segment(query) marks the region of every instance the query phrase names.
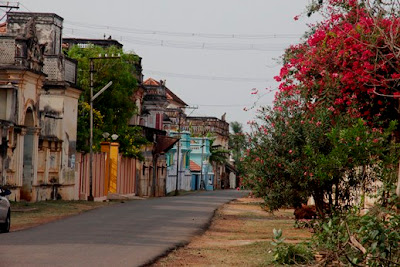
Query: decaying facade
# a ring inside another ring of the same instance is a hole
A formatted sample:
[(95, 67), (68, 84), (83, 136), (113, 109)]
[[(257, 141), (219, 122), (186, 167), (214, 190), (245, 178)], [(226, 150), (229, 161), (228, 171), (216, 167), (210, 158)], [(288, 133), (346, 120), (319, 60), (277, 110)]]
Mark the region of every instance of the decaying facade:
[(75, 87), (76, 79), (76, 62), (65, 57), (61, 50), (62, 27), (63, 19), (56, 14), (48, 13), (37, 13), (9, 12), (6, 23), (1, 26), (0, 45), (0, 125), (1, 132), (0, 151), (0, 175), (2, 184), (13, 190), (10, 199), (31, 201), (57, 198), (70, 199), (75, 199), (75, 166), (77, 115), (77, 103), (81, 91)]

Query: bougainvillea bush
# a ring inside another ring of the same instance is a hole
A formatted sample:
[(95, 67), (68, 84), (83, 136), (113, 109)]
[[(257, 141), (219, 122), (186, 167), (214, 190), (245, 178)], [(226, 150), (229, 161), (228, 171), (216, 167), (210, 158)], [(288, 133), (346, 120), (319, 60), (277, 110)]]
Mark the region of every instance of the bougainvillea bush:
[[(358, 265), (389, 265), (400, 257), (399, 243), (400, 237), (390, 232), (400, 232), (399, 217), (399, 199), (395, 193), (399, 156), (398, 112), (400, 92), (400, 10), (397, 1), (318, 0), (310, 7), (310, 13), (319, 12), (325, 19), (311, 28), (304, 41), (287, 49), (283, 57), (283, 67), (275, 78), (279, 84), (273, 107), (261, 108), (256, 119), (250, 122), (252, 130), (248, 135), (249, 146), (242, 160), (246, 168), (244, 182), (255, 194), (264, 198), (266, 206), (272, 211), (285, 206), (300, 207), (312, 195), (321, 224), (315, 236), (331, 238), (331, 242), (316, 242), (317, 247), (329, 252), (329, 260)], [(360, 217), (367, 196), (375, 196), (374, 213), (368, 212)], [(380, 231), (372, 231), (375, 226)]]

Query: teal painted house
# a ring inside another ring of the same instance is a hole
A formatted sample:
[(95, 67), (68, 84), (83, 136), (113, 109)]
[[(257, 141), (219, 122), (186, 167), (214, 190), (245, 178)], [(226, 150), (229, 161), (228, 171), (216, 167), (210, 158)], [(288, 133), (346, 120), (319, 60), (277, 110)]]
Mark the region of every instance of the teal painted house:
[(203, 137), (191, 137), (190, 148), (191, 149), (190, 156), (190, 167), (192, 175), (191, 189), (194, 190), (204, 189), (209, 190), (214, 190), (213, 183), (214, 185), (214, 175), (212, 166), (209, 162), (210, 152), (210, 139)]

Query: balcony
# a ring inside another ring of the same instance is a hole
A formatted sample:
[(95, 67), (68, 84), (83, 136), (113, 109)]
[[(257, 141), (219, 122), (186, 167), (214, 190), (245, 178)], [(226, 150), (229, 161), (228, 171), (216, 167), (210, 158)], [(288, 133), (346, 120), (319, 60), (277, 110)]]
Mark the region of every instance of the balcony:
[(47, 81), (52, 82), (66, 82), (70, 83), (74, 85), (76, 84), (77, 66), (77, 62), (74, 60), (68, 58), (63, 55), (46, 55), (44, 58), (44, 63), (43, 72), (48, 75)]

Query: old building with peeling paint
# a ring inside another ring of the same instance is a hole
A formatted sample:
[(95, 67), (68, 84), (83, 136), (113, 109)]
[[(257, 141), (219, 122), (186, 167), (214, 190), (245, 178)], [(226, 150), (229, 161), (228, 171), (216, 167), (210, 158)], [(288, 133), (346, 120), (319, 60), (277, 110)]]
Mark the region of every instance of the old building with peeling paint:
[(66, 199), (76, 199), (75, 156), (76, 152), (77, 110), (78, 99), (81, 92), (75, 85), (76, 81), (76, 62), (66, 57), (62, 52), (62, 37), (63, 19), (54, 13), (43, 13), (9, 12), (6, 23), (0, 26), (0, 132), (1, 136), (0, 145), (0, 177), (1, 185), (9, 187), (13, 193), (10, 199), (32, 201), (61, 198)]

